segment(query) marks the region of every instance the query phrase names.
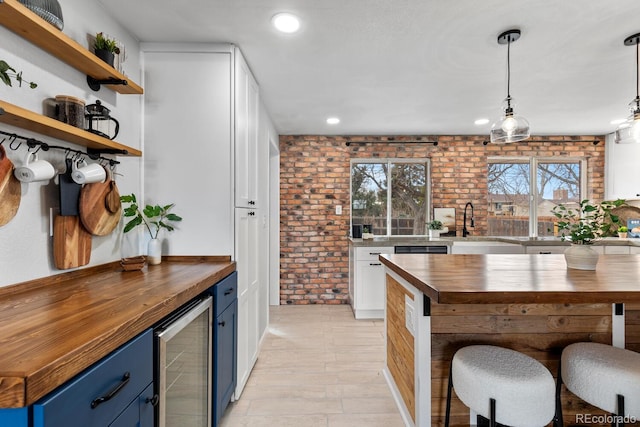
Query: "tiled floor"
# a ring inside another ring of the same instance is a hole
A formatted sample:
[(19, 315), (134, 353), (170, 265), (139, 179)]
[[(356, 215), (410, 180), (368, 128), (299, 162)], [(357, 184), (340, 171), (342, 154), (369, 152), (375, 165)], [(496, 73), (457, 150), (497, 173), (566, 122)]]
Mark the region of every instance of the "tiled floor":
[(221, 427), (251, 426), (258, 427), (400, 427), (404, 425), (382, 374), (384, 355), (383, 321), (355, 320), (349, 305), (335, 306), (285, 306), (271, 307), (269, 328), (256, 365), (239, 401), (231, 404), (222, 420)]

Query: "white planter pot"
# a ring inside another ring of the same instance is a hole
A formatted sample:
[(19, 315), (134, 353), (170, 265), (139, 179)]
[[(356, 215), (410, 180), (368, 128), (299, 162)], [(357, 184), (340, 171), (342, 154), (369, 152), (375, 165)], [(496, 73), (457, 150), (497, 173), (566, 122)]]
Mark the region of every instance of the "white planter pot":
[(429, 238), (439, 238), (442, 231), (443, 230), (434, 230), (430, 229), (429, 228), (428, 233)]
[(565, 259), (567, 263), (567, 267), (572, 269), (587, 270), (596, 270), (596, 266), (598, 261), (599, 255), (591, 246), (587, 245), (572, 244), (564, 253)]
[(148, 243), (147, 261), (149, 265), (156, 265), (161, 263), (162, 247), (162, 242), (158, 239), (151, 239)]

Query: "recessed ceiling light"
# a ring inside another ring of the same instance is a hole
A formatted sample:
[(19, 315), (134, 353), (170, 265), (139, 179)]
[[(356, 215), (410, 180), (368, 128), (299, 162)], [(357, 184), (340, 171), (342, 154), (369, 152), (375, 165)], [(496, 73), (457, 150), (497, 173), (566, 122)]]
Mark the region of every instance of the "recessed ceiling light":
[(624, 119), (616, 119), (611, 121), (610, 124), (614, 125), (618, 125), (624, 122), (626, 119), (622, 118)]
[(489, 123), (489, 119), (485, 118), (481, 118), (474, 121), (474, 124), (477, 125), (483, 125)]
[(331, 125), (335, 125), (339, 123), (340, 123), (340, 119), (336, 117), (329, 117), (331, 118), (327, 118), (326, 122)]
[(272, 17), (272, 22), (276, 29), (282, 32), (287, 33), (293, 33), (299, 30), (300, 25), (300, 21), (296, 16), (289, 13), (278, 13)]

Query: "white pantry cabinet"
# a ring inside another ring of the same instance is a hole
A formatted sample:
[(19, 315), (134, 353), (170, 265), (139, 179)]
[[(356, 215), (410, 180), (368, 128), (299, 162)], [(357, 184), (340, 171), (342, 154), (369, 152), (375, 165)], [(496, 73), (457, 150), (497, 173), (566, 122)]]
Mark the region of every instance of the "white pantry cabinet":
[(269, 169), (260, 164), (259, 151), (258, 134), (260, 111), (259, 88), (238, 48), (229, 44), (172, 44), (142, 43), (142, 47), (146, 82), (144, 112), (144, 161), (145, 203), (176, 203), (175, 210), (184, 219), (164, 243), (163, 255), (233, 255), (238, 270), (238, 341), (237, 386), (234, 397), (239, 398), (256, 361), (260, 341), (267, 327), (258, 320), (268, 317), (268, 301), (260, 303), (260, 287), (268, 286), (268, 271), (260, 268), (259, 257), (268, 255), (260, 252), (265, 234), (259, 224), (267, 221), (268, 209), (257, 206), (257, 184), (260, 180), (259, 171)]

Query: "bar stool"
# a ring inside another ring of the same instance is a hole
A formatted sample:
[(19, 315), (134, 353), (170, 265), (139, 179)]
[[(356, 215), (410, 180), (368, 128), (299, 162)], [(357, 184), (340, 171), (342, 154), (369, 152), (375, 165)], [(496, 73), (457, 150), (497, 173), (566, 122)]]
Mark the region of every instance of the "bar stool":
[(555, 416), (555, 382), (549, 370), (536, 360), (522, 353), (501, 347), (486, 345), (472, 345), (458, 350), (452, 359), (449, 377), (445, 423), (449, 427), (452, 386), (458, 397), (465, 405), (478, 414), (488, 419), (492, 427), (499, 424), (522, 427), (547, 425)]
[(624, 426), (624, 417), (640, 419), (640, 353), (599, 343), (583, 342), (568, 345), (563, 351), (558, 376), (558, 386), (557, 393), (560, 393), (560, 381), (564, 382), (568, 390), (586, 402), (614, 415), (614, 425)]

